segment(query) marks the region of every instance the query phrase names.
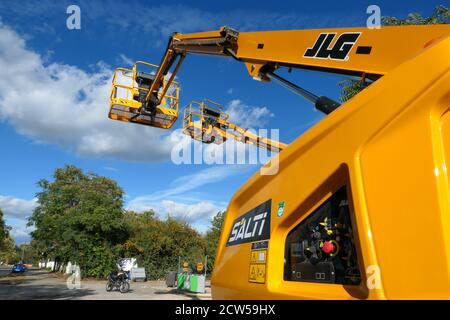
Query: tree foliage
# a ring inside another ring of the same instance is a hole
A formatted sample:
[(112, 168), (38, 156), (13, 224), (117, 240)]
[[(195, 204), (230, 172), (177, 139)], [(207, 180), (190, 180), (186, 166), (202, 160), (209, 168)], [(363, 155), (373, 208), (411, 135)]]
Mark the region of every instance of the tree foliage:
[(4, 214), (0, 208), (0, 262), (8, 264), (13, 263), (18, 261), (19, 257), (17, 254), (14, 241), (10, 234), (11, 227), (7, 226), (4, 219)]
[(141, 214), (131, 211), (126, 213), (126, 218), (130, 233), (130, 238), (124, 243), (124, 255), (136, 257), (139, 265), (145, 266), (146, 274), (149, 279), (159, 279), (164, 277), (167, 271), (176, 271), (178, 264), (178, 257), (184, 257), (190, 260), (202, 261), (205, 249), (205, 242), (201, 235), (195, 230), (189, 226), (186, 222), (178, 221), (170, 217), (166, 220), (162, 220), (157, 218), (154, 211), (148, 211)]
[(12, 264), (20, 261), (20, 256), (16, 248), (14, 240), (11, 236), (12, 235), (8, 235), (4, 241), (3, 247), (1, 248), (0, 253), (0, 262), (2, 262), (6, 264)]
[(37, 265), (39, 261), (39, 256), (37, 251), (33, 244), (33, 242), (29, 243), (25, 243), (15, 246), (15, 252), (17, 261), (22, 261), (23, 263)]
[(341, 92), (340, 101), (345, 102), (349, 100), (358, 93), (370, 85), (370, 82), (364, 81), (366, 80), (354, 79), (346, 79), (338, 83), (341, 88)]
[(37, 195), (38, 205), (29, 219), (29, 225), (35, 226), (35, 230), (31, 233), (33, 239), (30, 246), (22, 247), (27, 253), (27, 260), (37, 257), (42, 260), (52, 259), (59, 265), (66, 265), (69, 261), (79, 265), (83, 276), (98, 277), (105, 277), (114, 269), (119, 258), (137, 258), (138, 264), (146, 269), (146, 274), (149, 279), (162, 279), (168, 271), (177, 271), (179, 256), (193, 263), (203, 261), (205, 254), (209, 257), (208, 271), (212, 271), (223, 220), (223, 213), (219, 213), (213, 218), (211, 227), (204, 237), (187, 223), (171, 218), (161, 220), (153, 210), (140, 213), (123, 210), (123, 191), (113, 180), (93, 174), (85, 174), (78, 168), (71, 165), (55, 170), (52, 181), (42, 180), (37, 183), (41, 190)]
[[(382, 17), (382, 21), (383, 25), (388, 26), (411, 25), (418, 25), (441, 24), (448, 24), (450, 19), (450, 9), (442, 5), (438, 5), (435, 9), (431, 16), (427, 17), (423, 17), (420, 13), (410, 13), (406, 19), (398, 19), (400, 18), (385, 16), (387, 17)], [(373, 82), (367, 81), (364, 79), (347, 79), (340, 82), (339, 85), (341, 88), (341, 94), (340, 99), (342, 102), (346, 102), (358, 93), (370, 85)]]
[(4, 220), (4, 215), (1, 209), (0, 210), (0, 249), (3, 249), (6, 242), (6, 240), (9, 235), (9, 228), (6, 224)]
[(40, 251), (41, 257), (54, 259), (57, 264), (65, 264), (70, 261), (79, 265), (84, 276), (103, 277), (107, 275), (115, 265), (115, 260), (121, 248), (121, 244), (128, 236), (122, 208), (124, 191), (113, 180), (93, 174), (84, 174), (81, 169), (71, 166), (67, 166), (54, 172), (53, 181), (41, 180), (37, 185), (43, 190), (37, 194), (38, 205), (29, 220), (29, 225), (34, 225), (36, 230), (31, 233), (36, 246)]
[(218, 212), (213, 218), (211, 222), (211, 226), (207, 232), (205, 236), (206, 246), (206, 255), (208, 256), (207, 269), (208, 273), (212, 272), (214, 266), (215, 260), (217, 253), (218, 244), (220, 237), (223, 225), (226, 212)]
[(406, 19), (399, 19), (395, 17), (382, 17), (382, 23), (387, 26), (404, 25), (418, 25), (441, 24), (445, 24), (449, 23), (450, 17), (450, 8), (448, 8), (443, 5), (438, 5), (435, 9), (431, 16), (427, 17), (423, 17), (420, 13), (409, 13)]

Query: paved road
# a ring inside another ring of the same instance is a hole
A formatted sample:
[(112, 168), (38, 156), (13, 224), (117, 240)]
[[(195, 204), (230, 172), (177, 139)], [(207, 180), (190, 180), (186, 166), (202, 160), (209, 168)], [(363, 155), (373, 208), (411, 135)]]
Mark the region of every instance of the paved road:
[(117, 291), (110, 292), (106, 292), (105, 287), (106, 281), (82, 280), (80, 289), (68, 289), (65, 280), (62, 276), (35, 269), (29, 270), (24, 275), (10, 276), (1, 276), (5, 274), (4, 268), (0, 271), (0, 300), (29, 299), (59, 299), (66, 300), (71, 299), (94, 300), (180, 300), (203, 299), (210, 299), (210, 294), (194, 295), (189, 295), (178, 293), (173, 289), (167, 288), (162, 281), (132, 282), (130, 292), (123, 294)]
[(12, 266), (0, 266), (0, 277), (3, 276), (4, 276), (10, 273)]

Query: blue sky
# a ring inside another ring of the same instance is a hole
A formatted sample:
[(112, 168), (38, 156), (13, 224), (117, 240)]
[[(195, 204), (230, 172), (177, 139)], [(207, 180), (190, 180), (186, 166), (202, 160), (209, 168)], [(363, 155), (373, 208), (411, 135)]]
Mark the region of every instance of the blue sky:
[[(50, 178), (55, 168), (73, 164), (85, 170), (116, 179), (126, 192), (126, 207), (135, 210), (156, 209), (163, 219), (168, 214), (188, 221), (201, 232), (206, 229), (212, 214), (224, 208), (233, 194), (261, 166), (257, 165), (174, 165), (170, 159), (170, 147), (179, 136), (175, 130), (166, 131), (107, 120), (109, 80), (115, 67), (128, 66), (129, 60), (143, 60), (159, 63), (170, 32), (191, 32), (211, 30), (226, 25), (244, 31), (364, 26), (367, 18), (366, 7), (372, 4), (380, 5), (383, 15), (403, 17), (410, 12), (420, 12), (428, 16), (441, 1), (270, 1), (226, 1), (219, 4), (212, 1), (183, 1), (178, 4), (150, 1), (4, 1), (0, 2), (0, 69), (4, 75), (0, 82), (0, 207), (5, 212), (7, 223), (13, 227), (13, 235), (18, 243), (30, 240), (24, 223), (34, 208), (38, 179)], [(248, 124), (247, 115), (254, 114), (254, 128), (279, 128), (282, 141), (289, 143), (323, 117), (310, 104), (275, 84), (264, 84), (250, 79), (243, 64), (230, 59), (201, 56), (188, 56), (178, 76), (181, 87), (181, 107), (195, 99), (209, 98), (224, 105), (242, 125)], [(319, 94), (338, 99), (341, 76), (298, 70), (289, 75), (290, 79)], [(66, 25), (66, 7), (75, 3), (81, 7), (81, 30), (67, 30)], [(180, 129), (180, 120), (173, 129)]]

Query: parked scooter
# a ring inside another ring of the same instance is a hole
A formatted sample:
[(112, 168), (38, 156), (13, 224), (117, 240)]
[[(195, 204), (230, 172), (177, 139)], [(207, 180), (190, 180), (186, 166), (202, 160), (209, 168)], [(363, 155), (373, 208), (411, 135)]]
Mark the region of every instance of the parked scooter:
[(110, 292), (114, 289), (118, 289), (121, 293), (125, 293), (129, 291), (130, 289), (130, 280), (129, 273), (128, 271), (124, 271), (123, 268), (121, 261), (119, 261), (118, 266), (119, 271), (116, 270), (110, 273), (108, 277), (108, 281), (106, 285), (106, 291)]

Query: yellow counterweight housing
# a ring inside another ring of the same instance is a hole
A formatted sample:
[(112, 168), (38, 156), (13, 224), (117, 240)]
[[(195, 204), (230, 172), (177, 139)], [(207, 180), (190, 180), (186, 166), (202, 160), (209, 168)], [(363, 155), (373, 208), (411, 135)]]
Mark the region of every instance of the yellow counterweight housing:
[[(450, 185), (448, 169), (450, 165), (450, 36), (428, 45), (425, 50), (406, 60), (314, 126), (288, 146), (271, 161), (278, 161), (279, 169), (276, 175), (255, 175), (234, 195), (228, 207), (212, 277), (212, 296), (216, 299), (450, 299)], [(289, 233), (342, 187), (346, 189), (354, 239), (361, 275), (360, 285), (330, 284), (285, 280), (285, 263), (287, 254), (286, 241)], [(270, 200), (270, 233), (264, 267), (249, 268), (255, 258), (252, 241), (234, 245), (228, 244), (236, 219)], [(281, 203), (283, 211), (276, 214)], [(260, 274), (254, 277), (255, 270)]]
[[(142, 102), (149, 89), (139, 85), (140, 67), (146, 67), (152, 69), (158, 68), (159, 66), (142, 61), (138, 61), (134, 64), (132, 69), (121, 68), (117, 68), (113, 77), (110, 98), (110, 103), (109, 118), (115, 120), (130, 122), (166, 129), (171, 128), (178, 118), (179, 85), (176, 81), (171, 82), (169, 90), (162, 96), (163, 92), (158, 92), (162, 103), (157, 106), (153, 114), (141, 114)], [(154, 79), (154, 73), (142, 73), (150, 79)]]

